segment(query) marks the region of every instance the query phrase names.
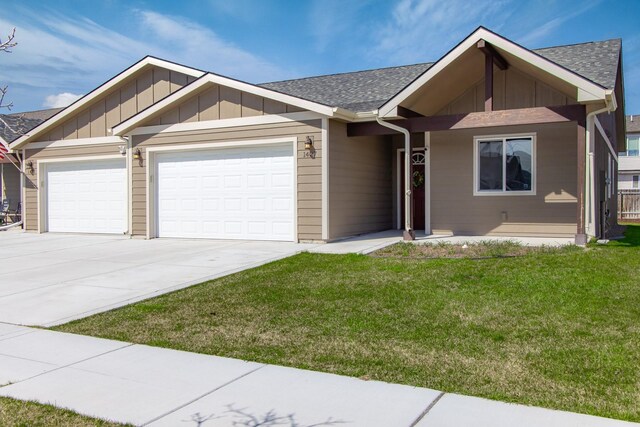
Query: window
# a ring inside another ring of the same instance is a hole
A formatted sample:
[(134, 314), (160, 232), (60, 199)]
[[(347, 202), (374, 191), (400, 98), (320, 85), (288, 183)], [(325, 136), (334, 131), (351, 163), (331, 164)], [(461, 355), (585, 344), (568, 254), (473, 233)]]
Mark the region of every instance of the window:
[(636, 189), (640, 188), (639, 183), (640, 185), (640, 175), (633, 175), (632, 178), (632, 183), (633, 181), (632, 188)]
[(635, 135), (631, 136), (627, 136), (627, 151), (619, 153), (621, 156), (625, 156), (634, 157), (640, 156), (640, 135)]
[(534, 179), (535, 159), (534, 155), (535, 149), (535, 140), (533, 135), (522, 136), (514, 135), (502, 137), (481, 137), (475, 138), (475, 180), (474, 195), (482, 195), (535, 194), (535, 183)]

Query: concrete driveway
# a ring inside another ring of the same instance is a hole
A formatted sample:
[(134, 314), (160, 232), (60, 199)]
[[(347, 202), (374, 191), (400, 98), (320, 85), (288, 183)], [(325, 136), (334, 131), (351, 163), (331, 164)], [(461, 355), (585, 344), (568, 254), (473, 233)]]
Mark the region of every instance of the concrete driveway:
[(0, 265), (0, 322), (23, 325), (50, 326), (66, 322), (229, 274), (293, 255), (317, 246), (282, 242), (265, 242), (165, 239), (141, 240), (121, 236), (46, 234), (16, 232), (0, 232), (0, 244), (2, 248), (2, 261)]

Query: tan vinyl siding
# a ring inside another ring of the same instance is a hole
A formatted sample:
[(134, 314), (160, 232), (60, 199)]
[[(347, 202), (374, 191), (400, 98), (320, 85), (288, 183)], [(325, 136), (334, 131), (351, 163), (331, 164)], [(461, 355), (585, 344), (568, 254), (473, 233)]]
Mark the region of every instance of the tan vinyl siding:
[(205, 87), (173, 108), (144, 122), (139, 126), (164, 125), (200, 121), (258, 116), (268, 114), (278, 114), (305, 111), (298, 108), (273, 100), (224, 86), (213, 84)]
[[(504, 71), (496, 70), (494, 74), (494, 92), (493, 96), (494, 110), (526, 108), (575, 104), (576, 100), (554, 89), (548, 85), (529, 76), (525, 73), (511, 67)], [(484, 111), (484, 98), (485, 94), (484, 79), (482, 79), (440, 110), (437, 115), (457, 114)]]
[(37, 231), (38, 227), (38, 185), (37, 181), (38, 161), (42, 159), (63, 158), (85, 157), (111, 155), (115, 155), (119, 154), (119, 144), (103, 144), (99, 145), (90, 145), (71, 147), (32, 149), (26, 149), (26, 162), (33, 161), (34, 174), (27, 173), (25, 181), (25, 201), (24, 206), (26, 214), (25, 229), (28, 231)]
[[(147, 198), (146, 171), (148, 155), (146, 151), (147, 147), (157, 146), (194, 144), (296, 137), (298, 142), (297, 168), (298, 182), (297, 194), (298, 202), (298, 240), (320, 240), (322, 236), (322, 226), (321, 215), (317, 215), (317, 211), (322, 208), (321, 195), (321, 172), (322, 152), (319, 142), (321, 138), (321, 124), (319, 119), (307, 122), (299, 122), (204, 130), (190, 131), (134, 136), (134, 147), (141, 149), (143, 159), (142, 166), (134, 159), (132, 172), (133, 184), (132, 192), (133, 214), (132, 232), (134, 235), (147, 236), (147, 209), (146, 202)], [(304, 143), (307, 136), (312, 136), (317, 143), (315, 159), (305, 157)]]
[(14, 165), (10, 163), (2, 163), (0, 167), (2, 167), (2, 194), (0, 198), (10, 200), (10, 209), (15, 210), (20, 200), (20, 173)]
[(71, 139), (110, 136), (109, 129), (134, 115), (182, 87), (194, 79), (184, 74), (153, 66), (149, 66), (123, 82), (111, 91), (98, 99), (60, 125), (52, 129), (40, 137), (36, 141), (53, 141), (63, 139)]
[[(465, 235), (546, 236), (572, 237), (576, 234), (577, 131), (575, 123), (531, 126), (520, 126), (431, 133), (431, 213), (433, 234), (451, 233)], [(473, 177), (474, 163), (473, 136), (494, 135), (506, 135), (516, 133), (536, 133), (536, 196), (473, 196)]]
[[(329, 127), (329, 239), (333, 239), (388, 229), (392, 228), (392, 214), (391, 193), (392, 183), (390, 158), (391, 147), (387, 137), (365, 137), (347, 138), (345, 123), (330, 120)], [(315, 214), (320, 215), (322, 209), (318, 209)]]

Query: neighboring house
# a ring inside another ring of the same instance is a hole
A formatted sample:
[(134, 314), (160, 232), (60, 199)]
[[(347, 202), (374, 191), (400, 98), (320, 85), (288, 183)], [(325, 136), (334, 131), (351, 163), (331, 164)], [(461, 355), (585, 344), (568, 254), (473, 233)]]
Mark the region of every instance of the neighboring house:
[[(0, 114), (0, 144), (8, 148), (10, 143), (57, 112), (62, 109), (51, 109), (9, 114)], [(0, 159), (0, 199), (10, 201), (10, 210), (15, 211), (21, 199), (20, 190), (20, 172), (16, 167), (18, 160), (14, 158), (14, 165), (9, 158)]]
[(167, 237), (309, 241), (325, 241), (392, 228), (403, 229), (410, 239), (414, 229), (440, 234), (574, 237), (581, 244), (590, 236), (605, 236), (608, 222), (616, 220), (616, 152), (624, 150), (624, 110), (622, 84), (621, 39), (530, 50), (481, 27), (436, 62), (254, 85), (148, 56), (11, 143), (11, 149), (25, 152), (23, 167), (29, 179), (24, 188), (26, 230), (36, 232), (121, 233), (148, 238)]
[(640, 116), (630, 115), (626, 117), (626, 150), (619, 153), (618, 189), (627, 190), (636, 189), (640, 191)]

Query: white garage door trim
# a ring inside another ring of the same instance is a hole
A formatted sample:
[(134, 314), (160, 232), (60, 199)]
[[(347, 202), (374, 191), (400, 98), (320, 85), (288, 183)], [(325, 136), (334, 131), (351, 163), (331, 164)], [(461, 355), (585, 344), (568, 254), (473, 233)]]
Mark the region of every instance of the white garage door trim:
[(125, 204), (123, 212), (124, 224), (123, 234), (127, 233), (130, 225), (129, 221), (127, 201), (129, 191), (128, 186), (128, 180), (126, 174), (126, 158), (121, 155), (104, 155), (100, 156), (84, 156), (49, 159), (38, 159), (37, 164), (36, 176), (37, 190), (37, 201), (38, 205), (37, 214), (38, 233), (48, 232), (48, 214), (47, 210), (48, 202), (48, 183), (46, 182), (47, 176), (47, 167), (52, 164), (69, 163), (77, 163), (96, 162), (114, 160), (121, 160), (125, 170), (125, 177), (123, 190), (125, 198)]
[(158, 227), (157, 223), (158, 209), (156, 198), (157, 186), (155, 178), (157, 161), (156, 160), (156, 154), (171, 152), (194, 151), (208, 151), (217, 149), (240, 148), (246, 148), (254, 146), (267, 145), (281, 145), (290, 144), (293, 158), (293, 242), (298, 240), (298, 170), (297, 148), (298, 142), (296, 137), (280, 138), (253, 140), (230, 141), (214, 143), (192, 144), (187, 144), (178, 146), (154, 147), (149, 147), (146, 149), (147, 161), (146, 178), (147, 238), (154, 238), (158, 237)]

